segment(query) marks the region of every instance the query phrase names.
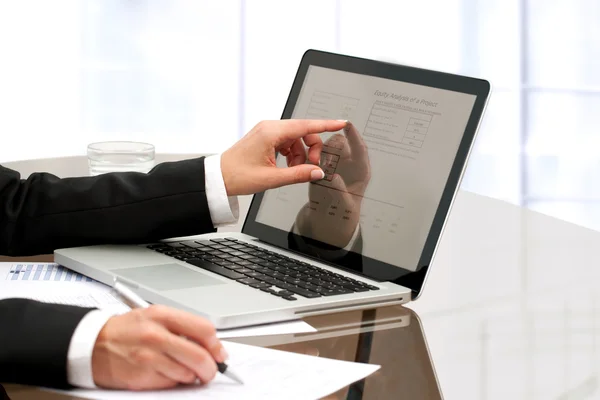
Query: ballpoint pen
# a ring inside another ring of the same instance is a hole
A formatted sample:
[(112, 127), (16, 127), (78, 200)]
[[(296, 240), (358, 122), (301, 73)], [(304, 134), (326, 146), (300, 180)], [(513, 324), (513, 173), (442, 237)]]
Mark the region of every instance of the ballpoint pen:
[[(114, 292), (121, 300), (131, 308), (147, 308), (150, 304), (148, 303), (126, 285), (115, 278), (113, 285)], [(243, 385), (243, 381), (234, 373), (230, 370), (227, 364), (223, 363), (217, 362), (217, 368), (220, 373), (237, 382)]]

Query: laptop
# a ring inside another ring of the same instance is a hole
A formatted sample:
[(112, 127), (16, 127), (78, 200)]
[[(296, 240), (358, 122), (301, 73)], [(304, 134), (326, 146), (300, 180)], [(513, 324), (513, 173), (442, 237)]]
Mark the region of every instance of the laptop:
[[(204, 316), (221, 329), (297, 319), (308, 316), (406, 303), (420, 296), (479, 126), (490, 92), (490, 82), (475, 78), (309, 49), (302, 58), (281, 119), (343, 119), (351, 122), (344, 131), (325, 134), (321, 162), (326, 178), (317, 182), (293, 185), (255, 194), (240, 233), (212, 233), (179, 240), (175, 239), (138, 245), (104, 245), (55, 250), (55, 262), (109, 285), (117, 278), (127, 283), (147, 301), (176, 307)], [(287, 159), (278, 153), (276, 162), (284, 168)]]

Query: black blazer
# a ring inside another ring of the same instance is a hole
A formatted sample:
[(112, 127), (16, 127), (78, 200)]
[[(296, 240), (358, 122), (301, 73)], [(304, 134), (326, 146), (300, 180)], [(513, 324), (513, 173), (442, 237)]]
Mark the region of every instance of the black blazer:
[[(33, 174), (26, 180), (21, 180), (18, 173), (0, 166), (0, 255), (17, 256), (49, 253), (58, 248), (111, 243), (143, 243), (170, 237), (193, 235), (214, 231), (205, 194), (204, 158), (196, 159), (158, 165), (149, 174), (131, 173), (116, 173), (90, 177), (60, 179), (48, 173)], [(89, 309), (59, 305), (53, 305), (20, 299), (0, 300), (0, 382), (20, 383), (56, 387), (68, 387), (66, 369), (68, 345), (75, 328)]]

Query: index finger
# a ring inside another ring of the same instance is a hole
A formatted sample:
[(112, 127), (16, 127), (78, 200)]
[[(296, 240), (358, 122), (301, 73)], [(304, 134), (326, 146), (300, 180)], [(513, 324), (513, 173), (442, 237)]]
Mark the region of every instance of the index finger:
[(311, 134), (317, 134), (325, 132), (334, 132), (346, 127), (347, 121), (343, 120), (315, 120), (293, 119), (287, 119), (289, 120), (268, 121), (269, 125), (268, 130), (269, 134), (273, 135), (276, 143), (279, 144), (289, 140), (299, 139)]
[(226, 353), (222, 344), (216, 335), (216, 330), (213, 324), (208, 320), (193, 314), (180, 310), (159, 305), (150, 307), (152, 319), (161, 324), (172, 333), (183, 336), (199, 344), (207, 350), (214, 358), (217, 362), (221, 362), (225, 361)]

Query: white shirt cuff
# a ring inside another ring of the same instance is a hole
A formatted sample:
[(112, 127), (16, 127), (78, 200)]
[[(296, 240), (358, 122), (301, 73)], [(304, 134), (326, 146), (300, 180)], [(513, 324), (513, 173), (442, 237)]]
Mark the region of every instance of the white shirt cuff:
[(79, 387), (92, 389), (96, 387), (93, 377), (92, 366), (92, 357), (95, 344), (98, 335), (108, 320), (115, 314), (102, 310), (93, 310), (84, 316), (76, 328), (71, 339), (68, 351), (67, 360), (67, 376), (69, 384)]
[(205, 157), (205, 187), (208, 205), (211, 219), (215, 228), (220, 226), (231, 225), (237, 223), (239, 216), (239, 204), (237, 196), (227, 196), (227, 194), (221, 169), (221, 154)]

